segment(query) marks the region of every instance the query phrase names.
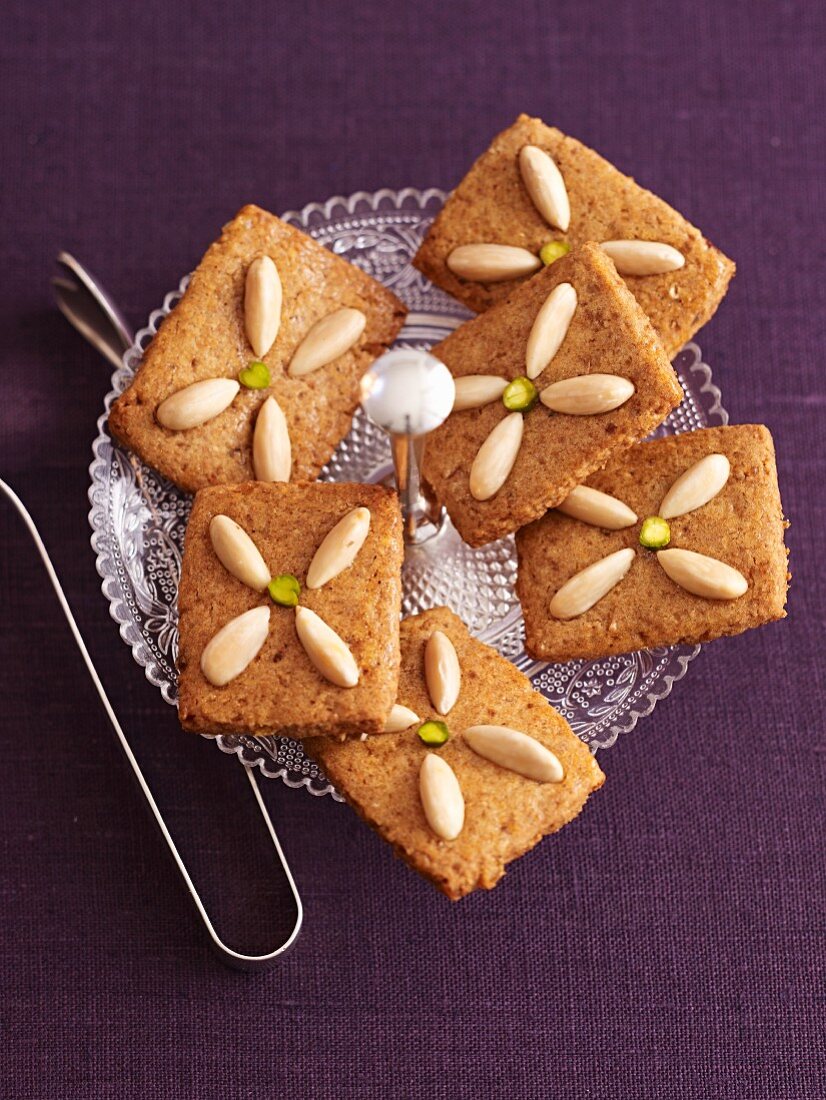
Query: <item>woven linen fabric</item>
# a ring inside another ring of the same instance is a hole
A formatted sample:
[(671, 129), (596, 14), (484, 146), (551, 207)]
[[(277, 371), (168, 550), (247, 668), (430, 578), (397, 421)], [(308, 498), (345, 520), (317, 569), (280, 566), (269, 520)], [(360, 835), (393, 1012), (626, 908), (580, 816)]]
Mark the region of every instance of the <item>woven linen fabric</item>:
[(269, 974), (239, 975), (217, 962), (142, 804), (20, 519), (0, 500), (0, 629), (2, 788), (0, 803), (0, 1095), (17, 1100), (84, 1097), (153, 1100), (261, 1097), (757, 1098), (799, 1100), (824, 1096), (824, 745), (823, 424), (824, 6), (796, 0), (630, 2), (453, 0), (201, 4), (146, 0), (140, 4), (5, 0), (0, 17), (3, 234), (0, 309), (0, 472), (32, 507), (109, 691), (223, 933), (237, 947), (260, 951), (283, 938), (293, 919), (238, 762), (181, 730), (120, 639), (99, 589), (87, 522), (88, 461), (111, 368), (75, 335), (54, 308), (47, 277), (58, 249), (69, 249), (99, 275), (137, 328), (242, 203), (253, 201), (277, 212), (359, 189), (452, 186), (492, 136), (524, 109), (576, 136), (673, 203), (738, 263), (738, 274), (717, 316), (697, 337), (734, 421), (767, 423), (775, 434), (794, 576), (787, 620), (705, 648), (667, 700), (600, 757), (608, 781), (576, 822), (514, 865), (497, 890), (452, 905), (407, 870), (345, 806), (269, 781), (264, 791), (306, 904), (299, 942)]

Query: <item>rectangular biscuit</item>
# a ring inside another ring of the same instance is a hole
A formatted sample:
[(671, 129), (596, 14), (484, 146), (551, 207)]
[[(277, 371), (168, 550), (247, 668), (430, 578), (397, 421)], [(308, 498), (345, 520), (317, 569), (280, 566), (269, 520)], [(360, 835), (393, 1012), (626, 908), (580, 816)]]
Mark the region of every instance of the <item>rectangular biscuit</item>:
[[(315, 479), (347, 432), (359, 399), (359, 380), (370, 364), (392, 344), (405, 319), (406, 306), (377, 281), (272, 214), (251, 205), (243, 208), (206, 252), (192, 276), (189, 286), (147, 349), (134, 380), (110, 409), (109, 424), (114, 436), (183, 490), (193, 492), (208, 485), (245, 482), (254, 476), (251, 455), (253, 427), (258, 410), (267, 396), (274, 396), (286, 419), (292, 447), (292, 481)], [(273, 345), (264, 357), (272, 380), (267, 389), (241, 389), (228, 408), (202, 425), (182, 431), (164, 429), (156, 420), (156, 409), (166, 398), (190, 384), (212, 378), (235, 378), (256, 357), (246, 338), (243, 303), (245, 279), (248, 265), (259, 255), (269, 255), (277, 267), (283, 293), (280, 329)], [(312, 326), (334, 310), (354, 307), (366, 314), (367, 325), (353, 348), (313, 373), (291, 378), (286, 371), (294, 352)]]
[(553, 413), (540, 403), (524, 415), (524, 435), (514, 467), (501, 489), (490, 499), (479, 501), (471, 494), (469, 481), (473, 460), (491, 431), (508, 413), (500, 399), (479, 408), (454, 412), (427, 440), (422, 473), (465, 541), (476, 547), (503, 536), (536, 519), (614, 454), (648, 435), (682, 399), (681, 386), (649, 322), (606, 255), (594, 244), (586, 244), (535, 276), (481, 316), (467, 322), (432, 350), (434, 355), (445, 362), (456, 378), (474, 374), (495, 375), (510, 380), (526, 374), (526, 345), (537, 314), (552, 291), (563, 282), (572, 284), (577, 293), (577, 306), (563, 342), (550, 363), (534, 381), (538, 391), (562, 379), (595, 373), (618, 375), (634, 383), (634, 396), (612, 412), (588, 416)]
[[(210, 734), (242, 733), (300, 738), (321, 735), (343, 737), (380, 732), (396, 694), (399, 668), (399, 625), (403, 547), (397, 495), (376, 485), (315, 483), (299, 484), (249, 482), (241, 485), (206, 488), (197, 493), (187, 529), (179, 590), (179, 718), (184, 729)], [(299, 604), (316, 612), (347, 643), (358, 665), (360, 676), (356, 686), (342, 689), (326, 680), (311, 663), (296, 634), (294, 609), (274, 604), (267, 591), (256, 593), (223, 568), (210, 539), (210, 523), (215, 515), (227, 515), (251, 537), (272, 574), (292, 573), (302, 585)], [(268, 636), (262, 649), (241, 674), (222, 687), (214, 687), (203, 675), (199, 661), (206, 645), (228, 621), (258, 605), (271, 608)], [(307, 589), (305, 582), (308, 568), (320, 543), (340, 519), (357, 506), (370, 509), (369, 535), (350, 566), (318, 589)]]
[[(735, 269), (733, 262), (706, 240), (702, 233), (669, 205), (618, 170), (592, 150), (537, 119), (523, 115), (494, 139), (449, 197), (417, 253), (414, 263), (429, 279), (478, 313), (505, 298), (522, 279), (498, 283), (471, 282), (457, 277), (447, 265), (447, 258), (457, 246), (478, 243), (494, 243), (521, 247), (536, 255), (546, 242), (564, 240), (575, 248), (587, 241), (600, 242), (621, 239), (659, 240), (678, 249), (686, 258), (682, 269), (664, 274), (627, 277), (629, 287), (652, 322), (670, 358), (710, 319), (723, 297)], [(548, 225), (535, 208), (521, 178), (517, 157), (524, 145), (538, 146), (552, 157), (564, 179), (570, 203), (570, 224), (565, 233)]]
[[(788, 579), (783, 516), (777, 480), (773, 442), (769, 431), (761, 425), (740, 425), (699, 430), (640, 444), (613, 459), (605, 468), (589, 478), (586, 485), (619, 499), (637, 514), (637, 522), (622, 530), (608, 531), (553, 510), (517, 534), (518, 563), (517, 591), (524, 614), (527, 650), (536, 658), (560, 662), (575, 658), (594, 658), (664, 645), (701, 643), (784, 617)], [(746, 594), (734, 599), (710, 599), (689, 593), (667, 576), (655, 553), (639, 545), (640, 523), (645, 517), (656, 514), (667, 491), (681, 474), (712, 453), (726, 455), (730, 464), (729, 478), (717, 495), (695, 510), (669, 520), (671, 540), (668, 548), (682, 548), (721, 560), (741, 572), (748, 582)], [(564, 622), (549, 612), (550, 601), (565, 582), (592, 563), (627, 546), (635, 550), (635, 558), (626, 576), (584, 614)]]
[[(502, 877), (508, 864), (577, 816), (589, 795), (605, 781), (596, 760), (563, 719), (532, 686), (528, 678), (494, 650), (471, 637), (461, 620), (446, 608), (437, 608), (404, 620), (401, 625), (402, 662), (397, 700), (422, 719), (439, 718), (429, 697), (424, 672), (424, 649), (433, 631), (443, 631), (453, 643), (459, 660), (462, 682), (458, 699), (444, 719), (452, 736), (444, 746), (431, 750), (418, 738), (417, 727), (360, 742), (337, 743), (316, 738), (303, 745), (361, 817), (393, 846), (399, 856), (454, 901), (478, 888), (491, 889)], [(462, 730), (480, 724), (504, 725), (522, 731), (552, 750), (565, 771), (561, 782), (539, 783), (499, 766), (473, 752), (463, 741)], [(429, 751), (437, 752), (455, 771), (464, 797), (465, 813), (463, 831), (452, 841), (441, 840), (428, 825), (419, 796), (418, 778), (422, 762)]]

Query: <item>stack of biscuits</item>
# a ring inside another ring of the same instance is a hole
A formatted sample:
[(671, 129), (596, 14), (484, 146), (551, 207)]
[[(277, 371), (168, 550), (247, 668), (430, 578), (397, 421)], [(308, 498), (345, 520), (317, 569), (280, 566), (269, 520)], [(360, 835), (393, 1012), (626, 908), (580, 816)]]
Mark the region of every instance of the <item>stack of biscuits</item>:
[[(206, 735), (236, 733), (297, 738), (356, 810), (406, 861), (452, 899), (497, 884), (509, 863), (575, 817), (605, 777), (588, 749), (513, 664), (475, 639), (447, 607), (400, 620), (403, 541), (398, 498), (378, 485), (321, 483), (315, 480), (351, 426), (363, 373), (396, 339), (407, 313), (402, 302), (369, 276), (266, 211), (247, 205), (211, 245), (109, 416), (113, 434), (178, 486), (196, 494), (186, 536), (179, 592), (179, 717), (184, 728)], [(428, 439), (421, 471), (464, 541), (476, 547), (515, 533), (527, 651), (537, 658), (558, 662), (712, 639), (783, 617), (789, 577), (772, 437), (764, 426), (724, 426), (643, 442), (683, 399), (671, 359), (717, 309), (735, 267), (682, 216), (579, 142), (523, 115), (473, 164), (432, 225), (413, 262), (423, 274), (478, 314), (433, 349), (457, 383), (453, 413)]]

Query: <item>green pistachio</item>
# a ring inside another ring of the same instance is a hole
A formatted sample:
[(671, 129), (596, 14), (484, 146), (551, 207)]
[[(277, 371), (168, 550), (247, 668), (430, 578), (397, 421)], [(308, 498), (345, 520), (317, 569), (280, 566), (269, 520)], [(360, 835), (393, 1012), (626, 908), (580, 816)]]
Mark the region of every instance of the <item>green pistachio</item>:
[(539, 256), (543, 264), (547, 266), (551, 264), (571, 251), (571, 245), (565, 241), (550, 241), (544, 245), (540, 251)]
[(450, 736), (447, 725), (443, 722), (438, 720), (430, 720), (423, 723), (418, 730), (418, 735), (423, 743), (429, 746), (441, 746), (447, 742)]
[(253, 360), (249, 362), (248, 366), (240, 371), (238, 377), (241, 384), (247, 388), (252, 389), (262, 389), (268, 387), (271, 381), (269, 369), (264, 361), (258, 360)]
[(510, 411), (528, 412), (536, 403), (538, 399), (538, 390), (532, 381), (526, 377), (518, 377), (508, 384), (502, 394), (502, 400), (505, 407)]
[(670, 527), (666, 520), (658, 516), (650, 516), (645, 519), (641, 527), (639, 538), (640, 544), (647, 549), (656, 550), (665, 548), (670, 543)]
[(301, 586), (298, 580), (293, 574), (285, 573), (272, 578), (268, 585), (268, 591), (273, 601), (278, 604), (285, 607), (295, 607), (298, 603), (301, 590)]

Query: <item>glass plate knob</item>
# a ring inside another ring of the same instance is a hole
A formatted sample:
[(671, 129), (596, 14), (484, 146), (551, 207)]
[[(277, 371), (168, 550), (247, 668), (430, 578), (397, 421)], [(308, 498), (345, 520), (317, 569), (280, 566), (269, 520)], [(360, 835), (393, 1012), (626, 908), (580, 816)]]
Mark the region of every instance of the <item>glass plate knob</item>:
[(452, 410), (455, 394), (455, 385), (449, 370), (439, 359), (423, 350), (401, 348), (391, 350), (376, 360), (361, 382), (361, 404), (367, 416), (390, 436), (396, 484), (402, 507), (405, 542), (418, 545), (437, 533), (443, 521), (443, 512), (429, 494), (420, 473), (427, 435), (442, 424)]

